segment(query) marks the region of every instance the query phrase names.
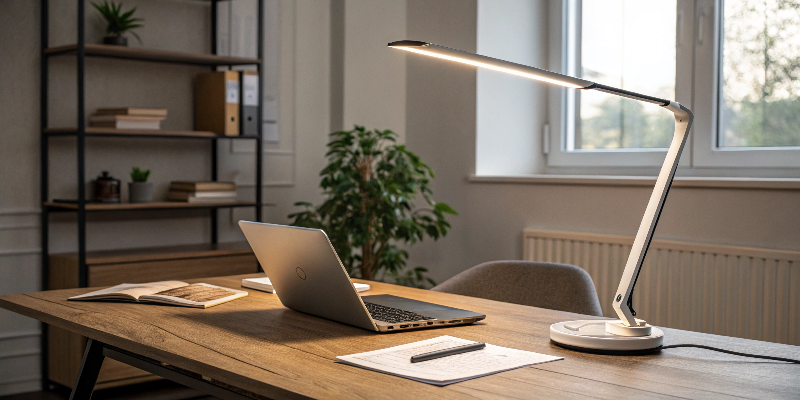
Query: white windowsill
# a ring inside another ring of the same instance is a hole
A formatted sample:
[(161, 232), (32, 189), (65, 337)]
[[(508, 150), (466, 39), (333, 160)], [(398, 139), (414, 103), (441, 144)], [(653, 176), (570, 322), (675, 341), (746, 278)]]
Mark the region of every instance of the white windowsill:
[[(604, 186), (639, 186), (652, 187), (655, 183), (656, 177), (638, 176), (571, 175), (532, 175), (510, 176), (478, 176), (473, 174), (468, 177), (468, 181), (474, 183), (501, 183), (524, 184), (573, 185)], [(673, 182), (672, 187), (707, 188), (759, 189), (782, 190), (800, 190), (800, 178), (742, 178), (720, 177), (676, 177)]]

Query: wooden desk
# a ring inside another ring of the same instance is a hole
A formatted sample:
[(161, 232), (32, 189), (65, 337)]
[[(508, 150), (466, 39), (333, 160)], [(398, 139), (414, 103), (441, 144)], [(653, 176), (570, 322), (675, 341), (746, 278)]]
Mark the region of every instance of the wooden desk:
[[(549, 326), (555, 322), (588, 317), (580, 315), (371, 282), (373, 288), (368, 294), (388, 293), (476, 311), (488, 315), (484, 322), (469, 326), (386, 334), (379, 334), (295, 312), (283, 307), (275, 295), (249, 290), (250, 296), (205, 310), (155, 305), (93, 302), (67, 302), (67, 297), (87, 292), (93, 289), (73, 289), (4, 296), (0, 297), (1, 307), (83, 335), (117, 349), (125, 356), (145, 358), (182, 374), (247, 393), (253, 397), (284, 398), (481, 398), (618, 398), (634, 396), (641, 398), (695, 398), (706, 397), (795, 398), (800, 396), (800, 365), (755, 360), (698, 349), (669, 349), (655, 355), (627, 357), (584, 354), (560, 348), (549, 342)], [(447, 334), (472, 340), (565, 357), (565, 360), (519, 369), (443, 387), (437, 387), (405, 379), (335, 363), (335, 356), (374, 350)], [(667, 329), (665, 344), (695, 343), (760, 354), (800, 358), (800, 347)], [(239, 288), (242, 276), (201, 279), (217, 285)]]

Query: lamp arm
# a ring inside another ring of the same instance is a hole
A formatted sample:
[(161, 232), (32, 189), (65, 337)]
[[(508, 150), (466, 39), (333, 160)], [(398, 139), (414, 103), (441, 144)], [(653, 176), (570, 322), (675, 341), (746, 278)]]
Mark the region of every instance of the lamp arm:
[(604, 85), (592, 82), (592, 84), (582, 89), (586, 90), (591, 89), (600, 91), (636, 100), (657, 104), (663, 107), (669, 108), (669, 104), (674, 103), (668, 100), (658, 98), (629, 91)]
[[(668, 101), (663, 107), (673, 112), (675, 119), (675, 130), (674, 135), (658, 177), (633, 244), (618, 288), (613, 301), (613, 307), (619, 317), (626, 326), (640, 326), (634, 317), (636, 314), (632, 307), (632, 296), (634, 288), (669, 190), (671, 186), (693, 119), (693, 112), (679, 103)], [(607, 87), (602, 87), (589, 87), (585, 89), (595, 89), (635, 99), (657, 103), (659, 99)]]

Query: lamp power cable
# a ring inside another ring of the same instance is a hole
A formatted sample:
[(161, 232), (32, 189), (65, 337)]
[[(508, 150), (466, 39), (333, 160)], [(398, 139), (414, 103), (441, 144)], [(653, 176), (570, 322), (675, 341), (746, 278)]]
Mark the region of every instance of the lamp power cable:
[(732, 351), (709, 346), (693, 344), (677, 344), (673, 345), (662, 346), (656, 350), (661, 350), (673, 348), (680, 348), (684, 347), (697, 348), (709, 350), (738, 356), (762, 359), (785, 362), (789, 363), (800, 364), (800, 360), (779, 357), (760, 355), (751, 354)]

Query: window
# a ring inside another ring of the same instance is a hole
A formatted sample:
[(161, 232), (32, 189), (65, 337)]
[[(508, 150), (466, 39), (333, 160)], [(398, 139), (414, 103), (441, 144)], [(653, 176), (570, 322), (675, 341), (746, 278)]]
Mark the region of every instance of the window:
[(724, 3), (723, 15), (722, 68), (722, 82), (720, 96), (720, 126), (718, 139), (720, 147), (767, 147), (800, 146), (800, 52), (800, 1), (772, 0), (729, 0)]
[[(675, 53), (676, 2), (667, 0), (644, 1), (640, 0), (583, 0), (580, 15), (576, 20), (581, 22), (580, 30), (571, 40), (569, 57), (574, 59), (569, 75), (578, 76), (602, 84), (667, 99), (675, 99)], [(571, 132), (572, 138), (568, 142), (567, 149), (668, 148), (673, 132), (673, 117), (658, 106), (597, 91), (576, 91), (572, 104), (575, 128)]]
[[(677, 101), (694, 110), (695, 119), (691, 135), (681, 160), (681, 169), (695, 175), (797, 176), (800, 159), (800, 0), (562, 0), (562, 24), (549, 32), (560, 37), (561, 70), (568, 74), (611, 86)], [(660, 167), (673, 132), (673, 115), (661, 107), (594, 91), (558, 89), (550, 104), (560, 110), (560, 118), (555, 122), (552, 114), (547, 163), (550, 172), (573, 168), (570, 172), (626, 173), (608, 168), (631, 167)]]

